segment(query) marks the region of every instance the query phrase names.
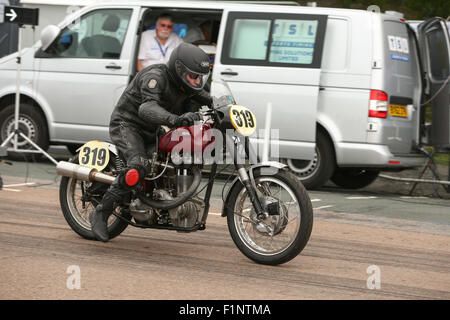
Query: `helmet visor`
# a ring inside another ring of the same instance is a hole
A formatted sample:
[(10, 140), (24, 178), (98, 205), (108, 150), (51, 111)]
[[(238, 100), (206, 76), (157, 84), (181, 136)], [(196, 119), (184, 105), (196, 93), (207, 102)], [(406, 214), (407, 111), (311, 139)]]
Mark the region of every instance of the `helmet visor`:
[(179, 60), (175, 61), (176, 71), (177, 72), (180, 79), (189, 87), (195, 90), (201, 90), (204, 86), (208, 79), (210, 72), (205, 73), (201, 73), (197, 72), (191, 70), (187, 67)]

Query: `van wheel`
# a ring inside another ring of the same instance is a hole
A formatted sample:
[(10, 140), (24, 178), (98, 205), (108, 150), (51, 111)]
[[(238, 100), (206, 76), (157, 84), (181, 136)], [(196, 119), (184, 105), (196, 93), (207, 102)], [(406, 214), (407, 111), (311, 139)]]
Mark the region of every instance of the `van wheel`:
[(313, 160), (306, 160), (288, 159), (287, 164), (292, 172), (299, 178), (304, 186), (309, 189), (319, 188), (328, 181), (333, 174), (335, 167), (335, 160), (334, 149), (328, 137), (322, 132), (318, 131), (316, 135), (316, 151)]
[[(49, 146), (49, 141), (47, 125), (44, 117), (35, 107), (29, 104), (24, 103), (20, 104), (19, 117), (19, 130), (26, 136), (44, 150), (47, 150)], [(0, 143), (7, 139), (10, 134), (14, 132), (15, 124), (15, 105), (9, 105), (0, 111)], [(15, 160), (31, 160), (35, 154), (31, 153), (8, 152), (8, 158)], [(20, 136), (18, 136), (18, 149), (36, 149)], [(13, 147), (14, 137), (10, 142), (8, 146)]]
[(338, 186), (349, 189), (357, 189), (365, 187), (371, 184), (378, 177), (380, 170), (370, 170), (349, 168), (347, 169), (336, 169), (332, 177), (331, 176), (331, 181)]

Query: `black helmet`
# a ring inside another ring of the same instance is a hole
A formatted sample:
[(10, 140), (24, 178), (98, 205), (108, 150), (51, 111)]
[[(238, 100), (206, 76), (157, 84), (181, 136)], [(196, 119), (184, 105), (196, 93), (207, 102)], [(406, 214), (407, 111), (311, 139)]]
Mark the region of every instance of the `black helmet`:
[(170, 57), (168, 65), (170, 71), (180, 84), (188, 91), (197, 92), (202, 90), (209, 76), (210, 68), (209, 57), (203, 50), (194, 45), (187, 43), (182, 43), (175, 48)]

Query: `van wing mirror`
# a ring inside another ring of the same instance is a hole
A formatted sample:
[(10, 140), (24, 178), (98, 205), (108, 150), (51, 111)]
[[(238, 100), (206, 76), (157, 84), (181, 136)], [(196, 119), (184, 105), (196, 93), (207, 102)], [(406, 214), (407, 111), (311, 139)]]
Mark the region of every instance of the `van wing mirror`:
[(41, 44), (42, 42), (41, 50), (44, 51), (49, 47), (58, 36), (60, 32), (60, 28), (54, 25), (47, 25), (42, 31), (40, 36)]

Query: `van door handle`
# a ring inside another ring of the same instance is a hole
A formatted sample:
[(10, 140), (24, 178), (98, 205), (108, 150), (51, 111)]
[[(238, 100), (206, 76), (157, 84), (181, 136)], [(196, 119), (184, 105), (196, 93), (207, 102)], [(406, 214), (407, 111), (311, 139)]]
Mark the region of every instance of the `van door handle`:
[(105, 68), (110, 69), (121, 69), (122, 67), (118, 65), (114, 64), (110, 64), (110, 65), (105, 66)]
[(229, 71), (224, 71), (220, 73), (222, 74), (220, 75), (228, 75), (237, 76), (238, 74), (237, 72)]

